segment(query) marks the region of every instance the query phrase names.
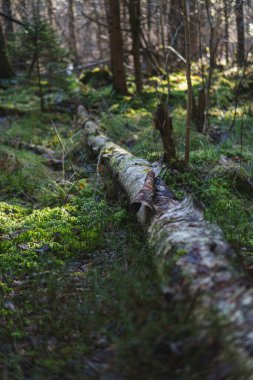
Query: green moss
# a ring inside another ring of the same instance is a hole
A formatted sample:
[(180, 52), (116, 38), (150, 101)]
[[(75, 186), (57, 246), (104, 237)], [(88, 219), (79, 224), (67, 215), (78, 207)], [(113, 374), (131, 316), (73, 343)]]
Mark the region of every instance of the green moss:
[(36, 198), (45, 184), (54, 178), (54, 174), (44, 165), (44, 159), (40, 156), (36, 155), (32, 152), (22, 150), (18, 150), (13, 148), (0, 145), (0, 190), (2, 199), (8, 195), (14, 198), (21, 198), (29, 201)]
[(125, 218), (125, 214), (122, 210), (110, 209), (104, 201), (96, 201), (93, 196), (86, 190), (81, 193), (79, 197), (74, 197), (69, 204), (59, 207), (48, 207), (30, 212), (25, 207), (9, 205), (6, 203), (0, 203), (0, 211), (1, 229), (4, 234), (0, 243), (0, 267), (5, 273), (4, 277), (8, 278), (9, 274), (20, 274), (25, 275), (34, 271), (45, 270), (53, 265), (61, 264), (63, 260), (76, 255), (86, 255), (103, 245), (104, 238), (104, 234), (107, 230), (110, 222), (111, 228)]

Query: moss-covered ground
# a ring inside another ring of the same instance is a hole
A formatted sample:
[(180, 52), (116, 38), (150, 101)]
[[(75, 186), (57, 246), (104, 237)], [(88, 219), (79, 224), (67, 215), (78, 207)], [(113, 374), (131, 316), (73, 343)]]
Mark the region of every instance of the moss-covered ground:
[[(16, 84), (0, 92), (0, 99), (3, 107), (17, 110), (12, 114), (1, 116), (0, 163), (0, 378), (5, 379), (183, 379), (201, 379), (216, 378), (224, 370), (232, 379), (244, 378), (236, 372), (232, 357), (220, 357), (223, 345), (220, 323), (215, 320), (209, 333), (203, 334), (193, 320), (194, 300), (188, 298), (172, 299), (162, 294), (150, 251), (145, 243), (145, 236), (129, 213), (123, 200), (106, 199), (96, 172), (96, 162), (88, 161), (82, 145), (81, 130), (73, 115), (66, 113), (40, 113), (36, 92), (31, 85)], [(228, 238), (249, 256), (252, 252), (252, 198), (237, 170), (228, 173), (219, 166), (220, 154), (240, 159), (241, 177), (250, 176), (253, 161), (250, 155), (250, 115), (244, 115), (245, 136), (242, 150), (240, 144), (240, 118), (230, 139), (218, 146), (211, 146), (205, 138), (193, 130), (192, 142), (191, 169), (184, 172), (166, 170), (163, 176), (180, 198), (187, 191), (192, 191), (206, 205), (206, 216), (220, 224)], [(156, 159), (161, 157), (161, 145), (152, 128), (152, 114), (159, 96), (164, 96), (165, 83), (161, 82), (157, 96), (155, 89), (156, 77), (146, 85), (143, 96), (118, 97), (107, 84), (94, 90), (91, 83), (81, 86), (80, 98), (90, 110), (95, 111), (106, 131), (112, 138), (138, 155)], [(172, 77), (172, 110), (179, 156), (183, 151), (183, 136), (185, 96), (185, 78), (180, 72)], [(68, 154), (61, 166), (56, 168), (48, 163), (48, 158), (20, 145), (20, 142), (37, 145), (54, 150), (57, 160), (63, 157), (63, 145)], [(224, 113), (231, 111), (226, 99), (229, 84), (217, 75), (217, 83), (223, 83), (220, 95), (224, 104)], [(213, 120), (222, 125), (222, 121), (213, 108)], [(194, 80), (196, 87), (199, 80), (197, 76)], [(60, 137), (55, 132), (54, 124)]]

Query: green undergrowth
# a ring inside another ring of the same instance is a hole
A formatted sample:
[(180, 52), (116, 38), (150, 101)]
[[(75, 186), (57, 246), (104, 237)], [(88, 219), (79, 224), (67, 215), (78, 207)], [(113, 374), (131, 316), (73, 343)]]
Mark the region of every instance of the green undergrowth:
[(64, 69), (60, 72), (63, 74), (62, 79), (58, 78), (57, 83), (50, 82), (50, 78), (42, 77), (41, 84), (41, 88), (40, 88), (36, 79), (27, 75), (18, 75), (15, 79), (1, 83), (0, 90), (0, 114), (2, 112), (15, 115), (24, 114), (37, 111), (40, 112), (41, 108), (41, 90), (46, 111), (59, 108), (66, 113), (70, 113), (69, 105), (76, 102), (79, 95), (79, 82), (74, 75), (64, 74)]
[(23, 198), (24, 201), (35, 201), (36, 197), (41, 193), (43, 186), (44, 188), (51, 179), (52, 182), (55, 178), (55, 175), (43, 163), (43, 158), (31, 152), (24, 150), (20, 150), (1, 144), (0, 147), (0, 188), (1, 190), (0, 199), (10, 198), (11, 195), (14, 201), (17, 198)]
[(190, 170), (184, 173), (176, 171), (168, 172), (165, 174), (164, 178), (168, 185), (177, 195), (180, 200), (188, 193), (193, 194), (196, 200), (202, 202), (201, 207), (204, 207), (205, 217), (220, 226), (229, 242), (233, 244), (234, 248), (240, 253), (253, 256), (253, 237), (252, 233), (253, 223), (252, 215), (253, 211), (253, 190), (247, 179), (252, 177), (250, 161), (250, 156), (243, 156), (248, 163), (235, 164), (232, 168), (226, 168), (220, 164), (220, 153), (227, 154), (230, 152), (226, 151), (220, 152), (211, 151), (207, 152), (193, 152), (191, 159), (191, 165)]
[[(106, 205), (103, 201), (95, 201), (91, 196), (90, 198), (80, 195), (80, 198), (74, 198), (66, 205), (30, 211), (25, 207), (15, 205), (9, 207), (7, 202), (0, 205), (1, 215), (1, 232), (2, 236), (0, 245), (1, 257), (0, 267), (2, 272), (4, 271), (6, 280), (8, 281), (9, 276), (17, 274), (24, 276), (33, 273), (33, 271), (43, 271), (48, 269), (53, 262), (55, 265), (62, 264), (64, 259), (74, 255), (84, 254), (98, 247), (103, 239), (102, 233), (111, 220), (111, 228), (118, 217), (119, 219), (122, 213), (115, 208), (113, 216), (109, 211)], [(82, 193), (91, 191), (87, 188)]]
[(31, 113), (17, 118), (5, 118), (3, 121), (3, 133), (0, 140), (4, 143), (12, 142), (13, 143), (20, 141), (28, 143), (32, 143), (50, 148), (61, 149), (60, 143), (57, 137), (52, 122), (56, 125), (57, 129), (61, 135), (62, 139), (69, 137), (73, 132), (70, 115), (57, 113), (43, 113), (39, 111), (32, 111)]

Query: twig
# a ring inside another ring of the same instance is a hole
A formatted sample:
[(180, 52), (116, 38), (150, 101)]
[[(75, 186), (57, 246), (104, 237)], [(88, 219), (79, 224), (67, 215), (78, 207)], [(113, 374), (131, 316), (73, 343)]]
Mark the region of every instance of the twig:
[(75, 170), (72, 162), (68, 156), (68, 154), (61, 138), (59, 134), (55, 124), (51, 118), (50, 116), (50, 120), (52, 124), (57, 137), (62, 147), (63, 154), (62, 157), (63, 164), (62, 162), (63, 172), (63, 178), (65, 178), (65, 158), (67, 158), (70, 164), (71, 168), (72, 169), (74, 174), (76, 174), (76, 172)]

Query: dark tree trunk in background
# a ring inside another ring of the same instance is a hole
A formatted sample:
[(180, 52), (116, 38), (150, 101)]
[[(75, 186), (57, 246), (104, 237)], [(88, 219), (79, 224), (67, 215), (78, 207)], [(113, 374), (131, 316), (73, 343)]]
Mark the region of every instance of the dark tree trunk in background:
[(68, 15), (69, 21), (68, 19), (69, 25), (69, 50), (72, 52), (74, 61), (74, 65), (77, 66), (78, 64), (77, 41), (76, 43), (76, 39), (75, 23), (74, 8), (74, 0), (68, 0)]
[(123, 48), (123, 42), (121, 29), (120, 16), (120, 6), (118, 0), (108, 0), (107, 14), (108, 20), (109, 29), (110, 45), (111, 65), (113, 77), (113, 83), (115, 90), (120, 92), (123, 94), (127, 94), (126, 78), (125, 73), (124, 63)]
[(129, 8), (130, 24), (132, 39), (132, 48), (134, 63), (135, 80), (137, 92), (140, 93), (142, 90), (141, 62), (140, 49), (141, 44), (140, 41), (140, 12), (141, 14), (140, 5), (140, 0), (129, 0), (128, 4)]
[[(14, 30), (12, 21), (6, 18), (4, 20), (4, 31), (7, 38), (12, 34)], [(2, 0), (2, 9), (3, 13), (10, 17), (12, 17), (11, 2), (11, 0)]]
[(210, 0), (205, 0), (205, 4), (208, 26), (209, 24), (209, 61), (208, 74), (206, 79), (205, 92), (206, 96), (205, 105), (206, 106), (203, 130), (203, 131), (205, 135), (210, 127), (209, 111), (210, 107), (210, 94), (212, 82), (213, 72), (215, 66), (216, 56), (218, 45), (218, 41), (219, 40), (215, 41), (215, 28), (213, 22), (213, 17), (211, 13), (211, 4)]
[[(170, 31), (169, 42), (172, 47), (176, 50), (183, 56), (185, 55), (184, 36), (183, 14), (182, 9), (182, 4), (180, 0), (171, 0), (171, 4), (169, 14), (168, 24), (170, 25)], [(174, 62), (175, 58), (175, 57), (171, 55), (171, 56)]]
[(197, 0), (191, 0), (189, 10), (189, 25), (190, 31), (191, 51), (191, 59), (196, 59), (198, 56), (199, 51), (198, 40), (198, 15), (197, 4)]
[(4, 79), (3, 80), (12, 78), (14, 74), (6, 51), (6, 46), (3, 31), (1, 21), (0, 23), (0, 80)]
[(228, 66), (229, 62), (229, 21), (228, 17), (229, 13), (228, 4), (228, 0), (223, 0), (224, 12), (225, 30), (224, 39), (225, 37), (225, 55), (226, 63)]
[(50, 25), (53, 29), (55, 25), (54, 24), (54, 7), (53, 0), (47, 0), (48, 6), (48, 16), (50, 24)]
[(245, 63), (245, 40), (244, 19), (244, 0), (236, 0), (236, 15), (237, 35), (237, 62), (239, 66), (243, 66)]
[(184, 22), (185, 42), (186, 69), (187, 87), (187, 108), (186, 121), (185, 144), (185, 164), (187, 168), (189, 166), (190, 152), (190, 135), (191, 125), (192, 103), (192, 93), (191, 70), (191, 51), (190, 30), (188, 12), (186, 0), (182, 0), (182, 6)]

